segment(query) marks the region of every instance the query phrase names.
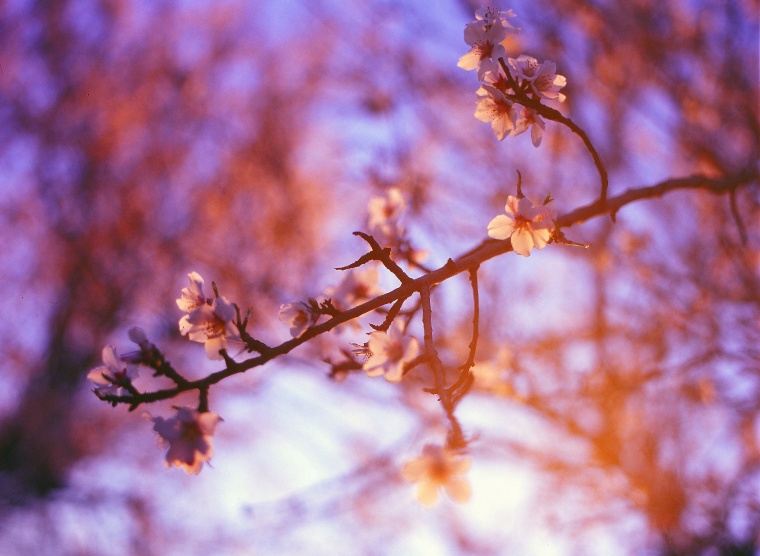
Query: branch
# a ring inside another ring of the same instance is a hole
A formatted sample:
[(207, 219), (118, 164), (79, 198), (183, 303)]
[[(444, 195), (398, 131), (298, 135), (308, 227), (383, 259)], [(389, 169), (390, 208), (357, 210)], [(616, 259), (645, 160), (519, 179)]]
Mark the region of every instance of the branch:
[[(241, 362), (228, 362), (227, 368), (213, 373), (201, 379), (180, 384), (173, 388), (146, 393), (118, 396), (112, 395), (102, 396), (106, 401), (136, 405), (174, 398), (182, 392), (206, 388), (228, 377), (265, 364), (272, 360), (289, 352), (319, 335), (327, 332), (344, 323), (384, 306), (407, 298), (416, 292), (422, 295), (423, 323), (431, 318), (429, 294), (430, 288), (460, 273), (474, 269), (486, 261), (512, 251), (511, 241), (488, 239), (455, 260), (450, 259), (441, 267), (415, 279), (410, 278), (395, 289), (341, 313), (323, 323), (308, 328), (302, 335), (270, 348), (260, 355)], [(718, 194), (730, 192), (759, 179), (757, 170), (750, 170), (743, 173), (718, 179), (699, 176), (667, 180), (656, 185), (629, 190), (605, 201), (599, 200), (560, 216), (556, 220), (557, 227), (569, 227), (602, 215), (615, 213), (626, 205), (636, 201), (655, 198), (679, 189), (702, 189)], [(427, 349), (434, 353), (432, 330), (426, 334)], [(444, 388), (442, 365), (437, 379), (436, 389)], [(433, 359), (431, 365), (440, 363)]]

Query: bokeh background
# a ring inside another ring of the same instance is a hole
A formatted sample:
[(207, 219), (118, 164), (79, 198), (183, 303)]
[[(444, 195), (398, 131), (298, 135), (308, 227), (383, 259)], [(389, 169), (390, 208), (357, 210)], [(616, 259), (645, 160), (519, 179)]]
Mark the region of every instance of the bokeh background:
[[(353, 262), (366, 247), (350, 232), (365, 229), (369, 198), (398, 186), (409, 201), (406, 228), (434, 267), (478, 244), (522, 172), (524, 192), (538, 200), (550, 193), (560, 214), (594, 200), (600, 186), (587, 152), (569, 131), (549, 122), (543, 145), (535, 150), (526, 135), (497, 142), (489, 126), (474, 119), (476, 76), (455, 66), (467, 48), (461, 35), (479, 3), (460, 1), (225, 1), (7, 0), (0, 3), (0, 221), (3, 316), (0, 323), (0, 554), (175, 554), (754, 554), (760, 542), (760, 194), (756, 179), (732, 197), (688, 190), (623, 208), (615, 225), (603, 217), (566, 231), (591, 249), (552, 245), (526, 259), (509, 254), (481, 267), (481, 327), (476, 386), (457, 411), (470, 444), (472, 501), (461, 506), (444, 499), (433, 509), (422, 508), (398, 470), (428, 442), (442, 444), (448, 425), (421, 372), (395, 386), (357, 373), (333, 382), (324, 359), (337, 357), (383, 316), (361, 319), (361, 329), (328, 334), (275, 362), (223, 382), (211, 392), (211, 408), (225, 419), (217, 431), (213, 464), (196, 477), (166, 469), (146, 412), (167, 416), (172, 404), (155, 404), (132, 413), (98, 402), (85, 378), (107, 343), (128, 351), (127, 327), (141, 325), (180, 371), (197, 378), (219, 367), (178, 333), (176, 300), (190, 270), (218, 283), (226, 297), (253, 309), (250, 331), (271, 345), (289, 338), (277, 315), (279, 304), (318, 295), (342, 277), (332, 268)], [(587, 131), (610, 172), (611, 194), (694, 173), (721, 179), (758, 171), (758, 0), (514, 1), (521, 33), (509, 36), (508, 52), (553, 60), (568, 82), (563, 110)], [(470, 286), (465, 275), (442, 285), (434, 294), (434, 321), (440, 356), (453, 368), (465, 360), (471, 332)]]

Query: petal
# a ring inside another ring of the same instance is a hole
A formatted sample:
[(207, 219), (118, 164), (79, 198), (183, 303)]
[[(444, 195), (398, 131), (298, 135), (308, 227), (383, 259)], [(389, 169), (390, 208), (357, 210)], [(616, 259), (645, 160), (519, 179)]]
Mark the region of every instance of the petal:
[(433, 506), (438, 501), (438, 495), (439, 485), (435, 482), (427, 480), (423, 480), (418, 483), (416, 489), (416, 495), (420, 502), (427, 507)]
[(123, 366), (121, 362), (118, 357), (117, 353), (114, 347), (110, 346), (105, 346), (102, 351), (102, 358), (103, 362), (108, 369), (112, 374), (120, 372), (122, 370)]
[(223, 420), (220, 416), (215, 413), (211, 412), (204, 412), (200, 413), (197, 419), (198, 425), (201, 431), (205, 435), (209, 436), (214, 435), (217, 424)]
[(456, 66), (467, 71), (477, 68), (480, 60), (480, 55), (476, 50), (472, 50), (461, 56)]
[(533, 240), (531, 234), (522, 229), (515, 232), (511, 237), (512, 246), (515, 253), (528, 257), (533, 246)]
[(227, 350), (227, 341), (225, 336), (221, 335), (212, 338), (208, 338), (205, 342), (205, 350), (208, 358), (212, 360), (219, 360), (224, 359), (219, 352), (223, 349)]
[(112, 386), (112, 383), (107, 380), (103, 375), (112, 376), (108, 368), (104, 366), (101, 366), (90, 371), (86, 378), (95, 384), (100, 387)]
[(467, 502), (471, 496), (471, 488), (469, 483), (465, 478), (459, 477), (451, 477), (448, 482), (444, 486), (445, 490), (449, 497), (450, 497), (457, 502), (462, 503)]
[(499, 240), (506, 240), (514, 233), (514, 221), (504, 215), (497, 215), (488, 225), (488, 233), (489, 237)]
[(540, 126), (535, 123), (531, 126), (531, 137), (534, 147), (539, 147), (541, 143), (542, 139), (543, 131)]
[(425, 475), (427, 467), (427, 465), (424, 458), (418, 458), (406, 462), (401, 471), (402, 476), (408, 481), (415, 482)]

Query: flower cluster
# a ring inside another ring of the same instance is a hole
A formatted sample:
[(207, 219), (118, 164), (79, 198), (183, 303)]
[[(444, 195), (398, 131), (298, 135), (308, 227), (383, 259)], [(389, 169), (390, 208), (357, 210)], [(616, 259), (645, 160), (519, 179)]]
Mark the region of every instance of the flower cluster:
[(556, 73), (556, 65), (549, 61), (540, 62), (531, 56), (521, 55), (516, 58), (507, 58), (504, 42), (508, 33), (518, 31), (508, 20), (516, 17), (512, 10), (502, 11), (490, 8), (476, 12), (476, 20), (465, 26), (464, 41), (472, 48), (458, 61), (458, 67), (467, 70), (476, 69), (481, 85), (477, 92), (479, 98), (475, 114), (476, 118), (486, 123), (490, 122), (497, 139), (502, 140), (507, 136), (516, 136), (530, 129), (533, 145), (538, 147), (542, 140), (545, 123), (537, 109), (523, 104), (531, 100), (539, 102), (543, 99), (564, 101), (566, 96), (559, 92), (566, 84), (566, 78)]

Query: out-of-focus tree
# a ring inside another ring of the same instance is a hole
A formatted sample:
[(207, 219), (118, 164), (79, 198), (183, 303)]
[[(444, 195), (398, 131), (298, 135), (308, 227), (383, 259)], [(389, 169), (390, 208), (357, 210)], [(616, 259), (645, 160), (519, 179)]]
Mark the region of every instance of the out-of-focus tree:
[[(34, 508), (28, 523), (52, 523), (49, 539), (20, 540), (5, 530), (9, 549), (69, 550), (82, 540), (55, 511), (59, 493), (68, 493), (81, 523), (92, 517), (89, 507), (119, 508), (131, 525), (121, 551), (158, 552), (184, 548), (169, 535), (184, 526), (156, 519), (158, 502), (145, 493), (71, 492), (71, 476), (122, 441), (133, 452), (154, 450), (129, 434), (146, 423), (88, 399), (83, 377), (98, 364), (103, 344), (123, 345), (128, 325), (140, 324), (176, 365), (197, 379), (217, 369), (180, 336), (173, 302), (191, 269), (216, 280), (229, 298), (254, 308), (248, 330), (273, 345), (288, 334), (277, 318), (279, 304), (315, 296), (341, 279), (332, 269), (358, 259), (363, 246), (349, 232), (366, 227), (364, 211), (370, 198), (396, 186), (408, 201), (407, 225), (417, 247), (429, 250), (430, 269), (478, 244), (522, 173), (523, 190), (534, 199), (552, 194), (554, 210), (563, 215), (598, 198), (599, 179), (585, 146), (566, 128), (550, 122), (539, 150), (524, 136), (497, 142), (488, 126), (473, 118), (475, 78), (455, 66), (467, 48), (460, 35), (477, 4), (430, 6), (378, 2), (167, 2), (67, 1), (5, 3), (0, 14), (0, 154), (6, 300), (12, 317), (0, 321), (3, 391), (0, 401), (0, 491), (8, 524)], [(629, 190), (691, 176), (696, 187), (620, 208), (614, 221), (598, 217), (566, 232), (589, 250), (554, 244), (525, 260), (510, 253), (480, 267), (480, 316), (474, 387), (457, 409), (474, 464), (527, 465), (541, 486), (526, 510), (570, 546), (591, 554), (598, 530), (617, 539), (624, 551), (752, 553), (760, 535), (758, 465), (760, 454), (760, 190), (758, 186), (758, 1), (621, 1), (515, 3), (521, 33), (508, 35), (507, 52), (553, 60), (568, 82), (561, 110), (586, 130), (610, 174), (610, 198)], [(195, 552), (222, 546), (241, 551), (262, 520), (271, 533), (257, 548), (269, 551), (319, 546), (316, 523), (368, 553), (384, 553), (373, 544), (390, 534), (405, 538), (426, 527), (450, 553), (496, 554), (525, 540), (474, 524), (467, 507), (422, 517), (413, 506), (390, 504), (409, 490), (398, 474), (404, 459), (447, 425), (423, 368), (409, 373), (386, 400), (359, 374), (339, 384), (322, 377), (350, 340), (370, 330), (364, 320), (362, 331), (320, 336), (283, 360), (226, 380), (212, 397), (261, 404), (290, 366), (313, 371), (285, 375), (316, 407), (316, 419), (354, 468), (328, 486), (250, 509), (253, 523), (231, 532), (202, 532), (188, 524)], [(472, 332), (470, 287), (462, 277), (441, 285), (432, 296), (437, 348), (443, 364), (454, 369), (466, 359)], [(344, 431), (319, 401), (372, 403), (406, 422), (410, 436), (394, 449), (373, 450), (373, 431)], [(252, 445), (274, 431), (289, 435), (287, 423), (272, 417), (244, 428), (224, 414), (237, 442)], [(143, 470), (149, 457), (121, 463)], [(524, 521), (500, 508), (502, 521)], [(282, 533), (303, 531), (286, 544)]]

